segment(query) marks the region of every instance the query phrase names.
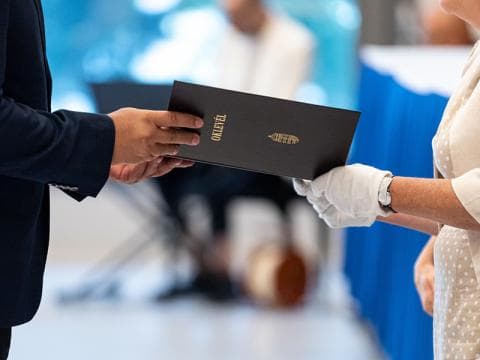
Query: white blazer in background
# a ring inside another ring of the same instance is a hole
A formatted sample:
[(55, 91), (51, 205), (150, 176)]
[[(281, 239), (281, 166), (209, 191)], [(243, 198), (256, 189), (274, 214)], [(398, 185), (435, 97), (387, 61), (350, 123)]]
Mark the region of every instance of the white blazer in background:
[(218, 73), (215, 80), (214, 85), (219, 87), (263, 95), (288, 99), (294, 99), (297, 92), (301, 85), (309, 79), (315, 42), (309, 31), (300, 24), (282, 15), (270, 14), (266, 24), (260, 33), (254, 36), (243, 34), (231, 26), (228, 27), (219, 49), (218, 62), (216, 66)]

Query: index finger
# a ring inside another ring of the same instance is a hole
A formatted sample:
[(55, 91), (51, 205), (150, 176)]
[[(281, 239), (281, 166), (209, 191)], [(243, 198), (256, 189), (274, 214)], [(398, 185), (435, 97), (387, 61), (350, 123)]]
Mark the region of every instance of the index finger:
[(148, 111), (147, 115), (150, 120), (158, 127), (188, 128), (193, 129), (198, 129), (204, 126), (204, 121), (200, 118), (189, 114), (176, 112), (166, 111)]

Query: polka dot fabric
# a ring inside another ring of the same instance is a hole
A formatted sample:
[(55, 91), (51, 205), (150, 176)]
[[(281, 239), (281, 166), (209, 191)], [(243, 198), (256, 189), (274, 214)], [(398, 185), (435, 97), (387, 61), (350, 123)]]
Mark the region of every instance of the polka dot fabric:
[(436, 241), (435, 246), (435, 293), (434, 326), (435, 359), (465, 359), (472, 360), (480, 358), (480, 290), (474, 269), (469, 246), (469, 232), (444, 225)]

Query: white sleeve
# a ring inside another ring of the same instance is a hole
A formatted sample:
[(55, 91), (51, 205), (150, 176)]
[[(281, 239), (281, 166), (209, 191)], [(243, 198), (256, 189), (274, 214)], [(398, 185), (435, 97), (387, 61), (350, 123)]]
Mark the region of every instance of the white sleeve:
[(462, 204), (471, 216), (480, 223), (480, 168), (476, 168), (457, 178), (452, 180), (453, 189), (457, 197)]
[(295, 50), (291, 55), (289, 59), (288, 75), (283, 78), (282, 85), (282, 90), (278, 89), (279, 92), (284, 98), (295, 99), (300, 86), (309, 80), (311, 76), (313, 63), (313, 59), (315, 48), (314, 42), (310, 36), (306, 37), (299, 45), (297, 42)]

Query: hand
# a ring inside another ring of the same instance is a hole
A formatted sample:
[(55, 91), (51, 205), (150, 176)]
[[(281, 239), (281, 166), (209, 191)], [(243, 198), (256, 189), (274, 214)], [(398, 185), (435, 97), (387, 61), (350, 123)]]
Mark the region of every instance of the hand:
[(433, 249), (434, 237), (433, 237), (419, 256), (415, 264), (414, 271), (414, 282), (422, 304), (424, 311), (430, 315), (433, 315), (434, 305), (434, 272)]
[(299, 196), (303, 196), (304, 197), (310, 194), (311, 194), (311, 181), (304, 180), (300, 179), (293, 179), (293, 185), (296, 192)]
[(193, 166), (193, 162), (184, 160), (169, 158), (165, 158), (161, 157), (151, 161), (133, 165), (129, 164), (115, 165), (111, 167), (110, 174), (110, 178), (116, 181), (129, 184), (133, 184), (148, 178), (164, 176), (176, 168), (185, 168)]
[(423, 309), (425, 312), (432, 316), (433, 315), (434, 299), (434, 264), (422, 264), (415, 268), (415, 285), (421, 301)]
[[(376, 220), (376, 216), (369, 216), (371, 217), (363, 216), (352, 216), (342, 212), (336, 208), (332, 204), (325, 212), (321, 214), (319, 212), (319, 217), (322, 218), (329, 227), (335, 229), (340, 229), (350, 227), (369, 227), (373, 225)], [(316, 209), (318, 207), (313, 207)]]
[(196, 133), (185, 129), (200, 129), (203, 125), (203, 120), (191, 115), (164, 111), (153, 111), (128, 108), (124, 108), (109, 114), (115, 126), (115, 144), (112, 162), (112, 165), (125, 164), (135, 164), (148, 162), (163, 156), (173, 156), (177, 154), (179, 145), (189, 145), (194, 146), (199, 144), (200, 140), (200, 136)]
[(328, 201), (324, 194), (317, 196), (314, 195), (311, 189), (311, 182), (306, 181), (304, 180), (294, 179), (294, 187), (297, 193), (301, 196), (306, 196), (307, 200), (313, 207), (318, 214), (320, 218), (324, 220), (329, 227), (333, 228), (360, 227), (370, 226), (376, 221), (376, 216), (365, 217), (360, 216), (360, 217), (351, 216), (339, 210), (332, 204)]
[(324, 196), (328, 202), (341, 212), (352, 218), (375, 218), (378, 216), (387, 216), (392, 212), (380, 206), (379, 199), (379, 192), (381, 183), (384, 177), (393, 175), (387, 171), (382, 171), (366, 165), (357, 164), (337, 168), (332, 170), (326, 174), (312, 181), (310, 185), (311, 193), (316, 197)]

